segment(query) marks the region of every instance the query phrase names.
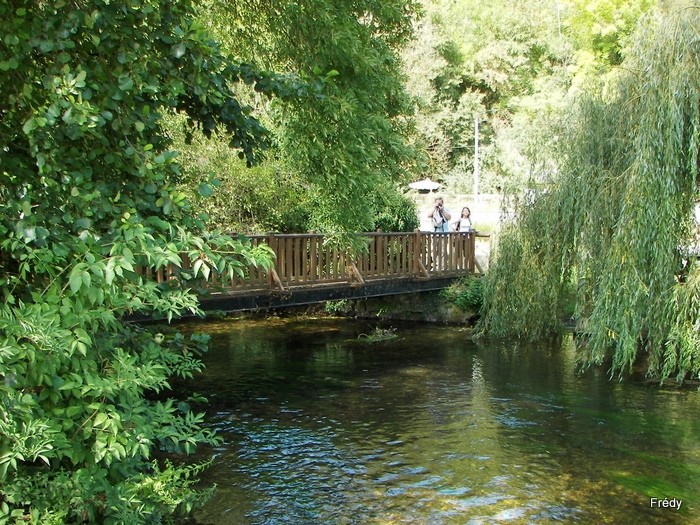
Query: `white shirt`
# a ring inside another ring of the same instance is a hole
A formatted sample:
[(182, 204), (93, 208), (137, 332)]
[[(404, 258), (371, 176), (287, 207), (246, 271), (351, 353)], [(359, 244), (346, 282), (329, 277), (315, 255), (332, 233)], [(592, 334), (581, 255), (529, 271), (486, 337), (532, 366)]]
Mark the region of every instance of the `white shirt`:
[(457, 231), (462, 232), (468, 232), (472, 231), (472, 223), (470, 219), (471, 218), (461, 218), (456, 221), (456, 223), (458, 227)]

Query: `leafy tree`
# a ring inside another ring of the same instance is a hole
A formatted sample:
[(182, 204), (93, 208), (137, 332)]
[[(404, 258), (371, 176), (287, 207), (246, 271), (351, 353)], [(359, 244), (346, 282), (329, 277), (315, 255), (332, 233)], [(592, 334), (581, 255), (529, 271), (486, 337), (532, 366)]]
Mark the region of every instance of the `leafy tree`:
[(539, 338), (556, 328), (567, 282), (573, 281), (577, 285), (576, 314), (584, 341), (580, 354), (583, 365), (610, 363), (612, 373), (629, 371), (642, 351), (648, 355), (648, 373), (659, 379), (700, 375), (697, 334), (700, 290), (696, 256), (686, 248), (697, 242), (693, 215), (698, 186), (698, 145), (700, 141), (700, 72), (696, 47), (700, 5), (676, 12), (645, 17), (633, 40), (623, 67), (611, 84), (580, 101), (562, 144), (560, 174), (552, 178), (545, 190), (521, 207), (516, 221), (502, 234), (497, 257), (487, 281), (481, 330), (488, 334)]
[[(259, 96), (250, 102), (265, 112), (266, 123), (275, 134), (275, 146), (269, 153), (265, 168), (271, 172), (294, 174), (292, 186), (300, 184), (307, 196), (303, 200), (308, 209), (307, 228), (332, 234), (373, 230), (379, 212), (371, 195), (379, 190), (398, 195), (398, 185), (407, 181), (414, 167), (416, 154), (409, 140), (411, 132), (410, 114), (412, 109), (404, 87), (398, 52), (412, 34), (412, 21), (418, 8), (418, 3), (395, 0), (380, 2), (369, 0), (349, 2), (343, 0), (255, 1), (233, 3), (211, 0), (202, 5), (201, 15), (224, 42), (230, 53), (268, 69), (304, 76), (320, 74), (327, 80), (325, 95), (301, 100), (287, 99), (268, 104)], [(262, 195), (280, 190), (279, 183), (270, 188), (260, 187)], [(230, 185), (246, 176), (231, 172)]]
[(385, 189), (379, 188), (373, 194), (372, 204), (378, 212), (375, 218), (375, 227), (386, 232), (403, 232), (412, 231), (420, 227), (420, 222), (416, 213), (415, 204), (408, 196), (398, 193), (389, 183)]
[(570, 8), (566, 10), (565, 23), (572, 34), (578, 50), (585, 55), (578, 58), (579, 63), (594, 65), (600, 70), (601, 66), (605, 70), (611, 66), (617, 66), (622, 63), (623, 51), (627, 40), (634, 29), (638, 18), (645, 12), (655, 6), (656, 0), (573, 0)]
[[(427, 14), (417, 28), (419, 37), (404, 54), (409, 78), (415, 79), (408, 86), (419, 101), (417, 126), (432, 160), (427, 173), (460, 191), (471, 191), (473, 178), (475, 118), (479, 120), (481, 187), (487, 191), (495, 191), (497, 186), (504, 186), (518, 166), (511, 159), (517, 155), (511, 129), (524, 120), (515, 119), (518, 110), (529, 105), (528, 98), (546, 90), (549, 96), (554, 87), (558, 92), (567, 87), (560, 82), (551, 82), (546, 79), (562, 77), (572, 47), (558, 28), (555, 5), (550, 2), (476, 2), (472, 0), (453, 2), (434, 0), (426, 5)], [(527, 135), (516, 130), (516, 134)]]
[(473, 84), (477, 81), (465, 73), (464, 57), (456, 43), (444, 36), (440, 22), (433, 16), (427, 16), (417, 24), (417, 37), (412, 44), (403, 54), (408, 77), (408, 88), (417, 101), (416, 127), (428, 156), (429, 162), (423, 169), (425, 175), (444, 182), (455, 170), (461, 175), (472, 166), (474, 126), (474, 115), (485, 114), (485, 99), (491, 94), (479, 91)]
[(430, 158), (430, 164), (424, 168), (428, 175), (442, 181), (456, 191), (471, 191), (474, 166), (474, 118), (480, 121), (480, 187), (487, 192), (501, 187), (523, 187), (532, 182), (536, 171), (527, 159), (529, 152), (543, 147), (542, 130), (568, 105), (568, 96), (585, 86), (589, 79), (605, 75), (620, 62), (629, 35), (639, 16), (655, 4), (649, 0), (495, 1), (491, 2), (430, 0), (425, 2), (426, 15), (417, 26), (417, 37), (404, 54), (409, 79), (409, 91), (419, 100), (416, 125)]
[[(295, 233), (313, 230), (312, 214), (316, 208), (324, 204), (319, 187), (311, 184), (291, 169), (291, 164), (269, 158), (252, 168), (246, 168), (243, 162), (232, 158), (230, 150), (219, 141), (195, 140), (196, 147), (183, 152), (179, 159), (190, 169), (184, 179), (189, 192), (193, 197), (193, 206), (207, 216), (208, 223), (225, 230), (249, 234), (259, 234), (271, 231), (282, 233)], [(384, 231), (411, 231), (419, 226), (413, 201), (398, 191), (396, 184), (386, 180), (366, 197), (364, 205), (374, 211), (373, 225)], [(203, 183), (205, 187), (210, 183), (216, 186), (216, 191), (211, 196), (207, 190), (200, 196), (198, 189)]]
[[(289, 169), (283, 162), (277, 161), (270, 155), (253, 167), (247, 167), (245, 161), (236, 157), (223, 138), (195, 137), (186, 145), (185, 127), (181, 125), (182, 118), (170, 120), (169, 127), (174, 139), (174, 147), (182, 152), (178, 158), (184, 169), (179, 187), (190, 197), (192, 207), (209, 226), (229, 232), (233, 231), (248, 235), (266, 233), (270, 231), (285, 233), (297, 233), (309, 230), (310, 200), (309, 187), (300, 176)], [(273, 145), (270, 153), (275, 154)]]
[[(195, 18), (190, 0), (109, 0), (1, 0), (0, 85), (3, 95), (0, 124), (0, 295), (0, 523), (161, 523), (177, 509), (188, 510), (200, 496), (190, 486), (199, 467), (184, 467), (152, 460), (154, 449), (176, 454), (191, 452), (197, 443), (215, 443), (215, 435), (200, 428), (201, 416), (163, 396), (171, 376), (190, 376), (202, 366), (196, 356), (206, 348), (206, 340), (139, 326), (123, 320), (129, 314), (173, 317), (198, 307), (189, 288), (212, 271), (228, 275), (241, 271), (244, 264), (266, 264), (269, 254), (219, 233), (202, 233), (201, 222), (191, 216), (186, 197), (176, 188), (182, 174), (163, 122), (165, 114), (182, 113), (191, 131), (209, 136), (220, 131), (250, 164), (267, 139), (265, 131), (231, 89), (240, 80), (265, 94), (296, 95), (305, 90), (304, 84), (261, 73), (226, 59)], [(163, 269), (173, 267), (167, 282), (159, 285), (144, 275), (142, 268)], [(191, 271), (179, 270), (183, 251), (194, 265)], [(208, 195), (212, 187), (203, 184), (201, 192)]]

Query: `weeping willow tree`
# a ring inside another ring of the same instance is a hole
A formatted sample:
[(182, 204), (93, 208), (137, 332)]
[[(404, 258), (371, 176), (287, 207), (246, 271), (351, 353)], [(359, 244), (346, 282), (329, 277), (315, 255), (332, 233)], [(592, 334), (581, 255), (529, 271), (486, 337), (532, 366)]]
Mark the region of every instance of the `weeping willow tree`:
[(560, 323), (558, 315), (572, 282), (575, 288), (575, 316), (582, 341), (579, 357), (583, 365), (610, 363), (612, 374), (629, 372), (637, 359), (647, 358), (649, 375), (662, 380), (671, 376), (681, 378), (700, 375), (700, 266), (686, 253), (697, 237), (693, 214), (698, 187), (698, 149), (700, 145), (700, 5), (695, 4), (670, 14), (657, 13), (642, 20), (619, 74), (602, 89), (582, 97), (569, 119), (559, 150), (560, 165), (557, 176), (518, 208), (513, 221), (504, 228), (485, 291), (485, 304), (479, 328), (482, 334), (536, 339), (556, 330)]

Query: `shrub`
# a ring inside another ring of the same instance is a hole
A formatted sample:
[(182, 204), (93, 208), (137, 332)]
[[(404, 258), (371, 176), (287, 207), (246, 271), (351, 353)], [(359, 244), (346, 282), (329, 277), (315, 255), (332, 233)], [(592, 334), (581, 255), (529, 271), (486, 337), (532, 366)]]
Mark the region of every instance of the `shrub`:
[(478, 312), (481, 308), (483, 303), (483, 278), (470, 276), (461, 278), (453, 283), (447, 288), (442, 291), (441, 295), (451, 302), (455, 304), (463, 310), (473, 310)]

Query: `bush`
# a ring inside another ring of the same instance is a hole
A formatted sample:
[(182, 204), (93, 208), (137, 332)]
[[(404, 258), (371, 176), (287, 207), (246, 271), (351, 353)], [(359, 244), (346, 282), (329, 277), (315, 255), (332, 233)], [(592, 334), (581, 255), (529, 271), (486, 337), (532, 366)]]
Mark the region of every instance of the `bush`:
[(380, 229), (386, 232), (403, 232), (412, 231), (420, 226), (413, 201), (405, 195), (393, 188), (389, 188), (384, 191), (377, 193), (376, 202), (375, 206), (378, 210), (375, 217), (375, 228)]
[(455, 304), (463, 310), (470, 310), (478, 312), (481, 308), (483, 303), (483, 278), (470, 276), (461, 278), (453, 283), (447, 288), (442, 291), (441, 295), (451, 302)]

